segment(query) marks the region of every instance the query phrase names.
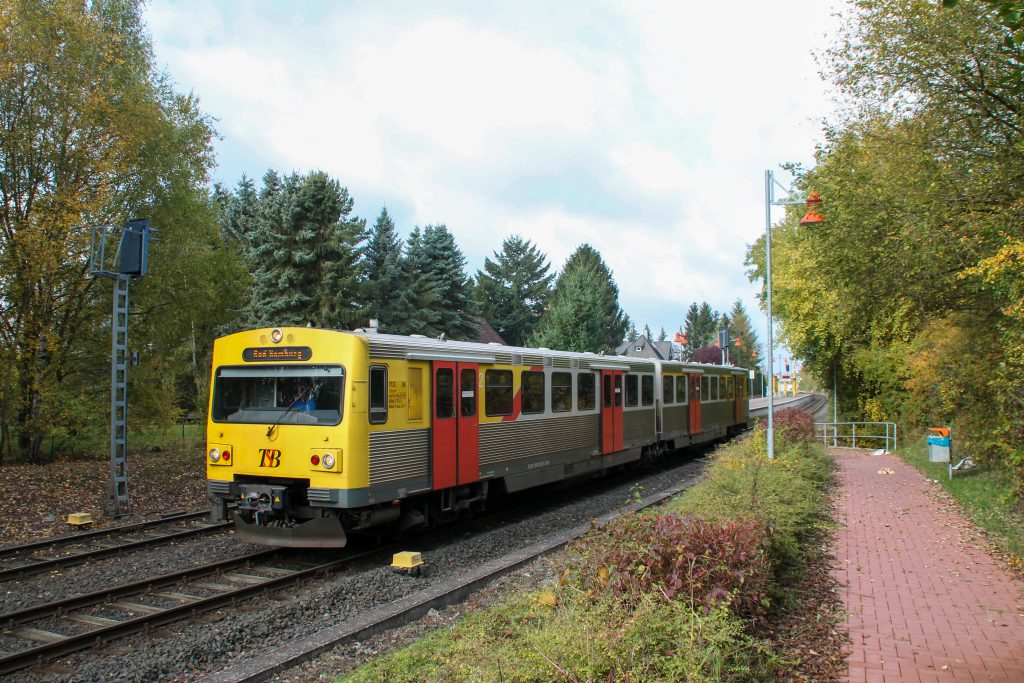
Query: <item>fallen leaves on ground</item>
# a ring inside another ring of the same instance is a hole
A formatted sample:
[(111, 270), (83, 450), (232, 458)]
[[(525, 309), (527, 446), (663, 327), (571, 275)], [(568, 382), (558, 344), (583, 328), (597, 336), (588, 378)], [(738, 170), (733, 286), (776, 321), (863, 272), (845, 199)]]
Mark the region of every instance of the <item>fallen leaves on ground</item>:
[(110, 470), (109, 460), (63, 460), (43, 465), (9, 465), (0, 467), (0, 480), (5, 482), (6, 503), (0, 510), (0, 544), (6, 545), (44, 537), (74, 533), (76, 528), (66, 524), (67, 515), (76, 512), (91, 512), (94, 522), (87, 529), (144, 521), (172, 513), (197, 510), (208, 505), (205, 489), (205, 470), (202, 445), (193, 443), (130, 452), (127, 463), (128, 485), (132, 515), (114, 520), (106, 516), (104, 508), (107, 499)]

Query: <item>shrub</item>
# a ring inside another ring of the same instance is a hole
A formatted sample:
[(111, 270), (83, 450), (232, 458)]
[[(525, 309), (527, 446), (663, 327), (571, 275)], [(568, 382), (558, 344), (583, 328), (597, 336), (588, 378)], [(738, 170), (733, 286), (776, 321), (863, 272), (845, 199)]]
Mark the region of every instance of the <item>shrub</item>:
[[(815, 429), (813, 415), (808, 411), (798, 408), (785, 408), (773, 412), (773, 425), (776, 432), (776, 440), (782, 444), (807, 444), (815, 441)], [(766, 418), (760, 418), (759, 424), (763, 429), (767, 423)]]
[(630, 515), (614, 522), (599, 535), (597, 545), (587, 548), (578, 542), (574, 547), (566, 577), (591, 594), (607, 593), (632, 605), (644, 595), (662, 593), (666, 598), (683, 601), (691, 609), (706, 614), (716, 607), (727, 606), (738, 616), (757, 616), (763, 611), (764, 599), (770, 577), (766, 558), (767, 536), (765, 528), (755, 521), (737, 520), (718, 522), (668, 512), (658, 515)]

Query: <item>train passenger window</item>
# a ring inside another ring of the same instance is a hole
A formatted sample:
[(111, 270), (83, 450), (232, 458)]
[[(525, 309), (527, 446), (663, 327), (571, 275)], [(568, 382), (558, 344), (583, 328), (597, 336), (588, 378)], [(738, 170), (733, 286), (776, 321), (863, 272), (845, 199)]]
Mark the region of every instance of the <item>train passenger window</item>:
[(485, 413), (489, 416), (511, 415), (513, 402), (512, 370), (485, 370)]
[(674, 377), (669, 375), (663, 375), (663, 405), (667, 405), (673, 403), (674, 393)]
[(721, 399), (719, 377), (715, 376), (709, 378), (710, 383), (709, 396), (709, 401), (716, 401)]
[(639, 403), (639, 377), (634, 374), (628, 374), (626, 377), (626, 390), (625, 405), (628, 407), (637, 406)]
[(454, 373), (452, 369), (448, 368), (441, 368), (436, 371), (435, 388), (435, 417), (441, 419), (454, 417)]
[(572, 406), (572, 377), (571, 373), (565, 372), (553, 372), (551, 378), (551, 398), (552, 412), (567, 412), (571, 410)]
[(735, 397), (735, 392), (734, 377), (730, 376), (726, 378), (726, 391), (727, 393), (726, 398), (732, 401)]
[(621, 373), (614, 375), (614, 401), (615, 407), (620, 407), (622, 404), (622, 374)]
[(710, 391), (710, 377), (704, 374), (701, 378), (700, 396), (702, 402), (707, 402), (713, 400)]
[(595, 374), (588, 372), (582, 372), (577, 375), (577, 408), (580, 410), (593, 410), (596, 406), (596, 397)]
[(676, 380), (676, 402), (682, 404), (687, 403), (687, 382), (685, 376), (679, 376)]
[(369, 380), (369, 423), (374, 424), (382, 424), (387, 422), (388, 414), (388, 383), (387, 379), (388, 371), (387, 366), (375, 365), (370, 367)]
[(646, 375), (641, 378), (641, 397), (642, 405), (649, 406), (654, 404), (654, 376)]
[(610, 408), (612, 404), (611, 374), (602, 374), (602, 398), (604, 408)]
[(408, 420), (413, 421), (422, 420), (423, 416), (423, 391), (422, 368), (416, 367), (410, 367), (408, 370)]
[(521, 390), (521, 409), (523, 414), (534, 414), (544, 412), (545, 402), (545, 380), (543, 372), (531, 371), (523, 371), (521, 378), (522, 387)]
[(471, 417), (475, 415), (477, 410), (476, 387), (476, 370), (472, 369), (462, 369), (460, 373), (460, 413), (462, 417)]

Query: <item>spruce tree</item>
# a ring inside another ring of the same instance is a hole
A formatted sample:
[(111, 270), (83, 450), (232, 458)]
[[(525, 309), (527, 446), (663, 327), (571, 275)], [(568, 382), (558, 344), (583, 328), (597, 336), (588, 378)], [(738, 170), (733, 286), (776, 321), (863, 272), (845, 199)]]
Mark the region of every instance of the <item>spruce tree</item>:
[(346, 189), (322, 171), (302, 176), (294, 173), (282, 179), (271, 169), (265, 176), (257, 203), (253, 204), (251, 182), (241, 182), (224, 225), (225, 234), (238, 237), (254, 282), (244, 317), (250, 325), (312, 325), (326, 327), (348, 327), (355, 316), (358, 305), (359, 261), (366, 222), (350, 216), (353, 203)]
[(372, 228), (364, 254), (363, 266), (365, 279), (363, 287), (366, 314), (368, 318), (377, 318), (382, 331), (392, 332), (395, 321), (396, 310), (402, 287), (402, 243), (395, 226), (386, 208), (382, 208)]
[(486, 257), (483, 270), (478, 271), (476, 277), (475, 298), (481, 314), (502, 336), (507, 343), (518, 346), (523, 345), (536, 328), (542, 316), (550, 295), (554, 275), (548, 273), (550, 266), (545, 256), (532, 242), (517, 235), (512, 235), (503, 240), (501, 252), (494, 251), (494, 260)]
[[(556, 297), (564, 298), (563, 292), (571, 281), (574, 288), (584, 281), (595, 287), (595, 293), (600, 304), (596, 309), (587, 307), (577, 309), (597, 317), (593, 326), (590, 321), (578, 321), (587, 330), (595, 330), (595, 337), (589, 341), (587, 349), (574, 349), (611, 352), (621, 344), (630, 324), (629, 318), (619, 306), (617, 286), (610, 270), (596, 250), (588, 244), (583, 244), (568, 258), (556, 282), (552, 298), (552, 306)], [(534, 338), (539, 339), (567, 339), (576, 336), (558, 333), (554, 337), (545, 329), (553, 324), (556, 317), (551, 309), (546, 312)], [(575, 271), (585, 271), (587, 275), (574, 276)], [(563, 323), (567, 319), (565, 315), (560, 315), (559, 320)], [(562, 307), (570, 307), (563, 299)], [(592, 298), (588, 293), (587, 302)]]
[(733, 337), (733, 347), (732, 351), (735, 365), (747, 368), (755, 368), (757, 362), (753, 355), (759, 344), (759, 340), (741, 300), (737, 298), (730, 312), (731, 318), (730, 330)]
[(430, 272), (429, 263), (422, 242), (422, 232), (418, 226), (411, 231), (406, 243), (404, 255), (400, 262), (399, 275), (399, 285), (389, 317), (388, 327), (382, 331), (397, 334), (421, 334), (429, 336), (436, 336), (440, 333), (441, 313), (440, 315), (441, 296)]
[(469, 281), (465, 273), (466, 259), (445, 224), (427, 225), (422, 232), (421, 244), (426, 265), (424, 272), (428, 277), (438, 297), (437, 311), (440, 317), (437, 333), (444, 333), (449, 339), (472, 339), (475, 334), (475, 327), (470, 317), (472, 301), (470, 295)]
[(602, 338), (607, 338), (607, 328), (604, 322), (605, 303), (602, 285), (606, 282), (602, 274), (593, 268), (584, 266), (565, 271), (560, 277), (541, 325), (531, 340), (531, 345), (560, 350), (584, 352), (601, 350), (599, 343)]

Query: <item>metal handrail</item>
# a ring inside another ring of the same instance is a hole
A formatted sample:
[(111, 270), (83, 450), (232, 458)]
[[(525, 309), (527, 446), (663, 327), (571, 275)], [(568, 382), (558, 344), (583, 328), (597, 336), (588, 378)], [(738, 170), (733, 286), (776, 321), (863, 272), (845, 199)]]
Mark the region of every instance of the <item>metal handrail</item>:
[[(862, 441), (883, 441), (885, 450), (889, 452), (895, 451), (897, 447), (897, 425), (893, 422), (815, 422), (815, 426), (821, 429), (822, 444), (827, 445), (830, 437), (833, 447), (838, 447), (840, 443), (849, 444), (849, 447), (856, 448), (858, 438)], [(857, 433), (858, 425), (862, 428), (867, 427), (884, 427), (885, 431), (883, 435), (880, 429), (871, 431), (879, 433)], [(848, 427), (845, 433), (840, 433), (840, 427)]]

